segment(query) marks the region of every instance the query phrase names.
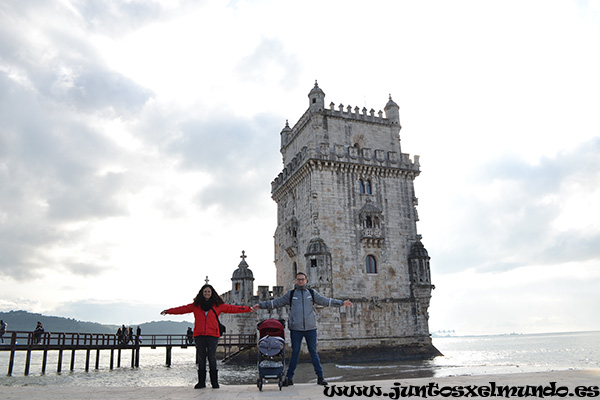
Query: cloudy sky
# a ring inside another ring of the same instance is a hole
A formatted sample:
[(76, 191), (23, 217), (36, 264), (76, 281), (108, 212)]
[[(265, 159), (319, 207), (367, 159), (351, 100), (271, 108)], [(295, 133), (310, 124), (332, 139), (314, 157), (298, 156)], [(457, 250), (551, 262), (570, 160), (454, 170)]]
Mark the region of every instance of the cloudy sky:
[(600, 330), (600, 1), (384, 1), (176, 0), (85, 1), (8, 0), (0, 3), (0, 311), (23, 310), (114, 324), (159, 320), (162, 308), (189, 303), (207, 276), (220, 293), (231, 288), (230, 278), (244, 249), (258, 285), (274, 285), (273, 242), (276, 206), (270, 198), (270, 183), (282, 168), (278, 136), (287, 118), (293, 125), (309, 105), (307, 96), (316, 79), (326, 94), (326, 101), (382, 110), (390, 93), (401, 108), (402, 152), (420, 156), (422, 173), (415, 182), (420, 220), (417, 227), (431, 256), (434, 290), (430, 310), (430, 330), (455, 330), (457, 334)]

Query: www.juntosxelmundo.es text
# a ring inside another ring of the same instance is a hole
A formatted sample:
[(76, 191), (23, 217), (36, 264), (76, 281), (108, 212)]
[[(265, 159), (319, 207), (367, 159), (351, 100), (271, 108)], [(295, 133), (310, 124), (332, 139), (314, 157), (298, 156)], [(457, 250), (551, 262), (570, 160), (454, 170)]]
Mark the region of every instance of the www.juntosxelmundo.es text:
[(340, 386), (334, 385), (325, 386), (323, 392), (325, 396), (330, 397), (338, 396), (345, 397), (384, 397), (394, 400), (409, 397), (419, 397), (423, 398), (436, 397), (502, 397), (506, 398), (525, 397), (537, 397), (541, 398), (548, 397), (600, 397), (600, 386), (577, 386), (572, 389), (565, 386), (558, 386), (556, 382), (550, 382), (546, 385), (529, 385), (521, 386), (499, 385), (494, 382), (489, 382), (489, 385), (445, 386), (440, 387), (437, 383), (431, 382), (426, 385), (404, 385), (395, 382), (392, 388), (384, 388), (374, 385), (344, 385)]

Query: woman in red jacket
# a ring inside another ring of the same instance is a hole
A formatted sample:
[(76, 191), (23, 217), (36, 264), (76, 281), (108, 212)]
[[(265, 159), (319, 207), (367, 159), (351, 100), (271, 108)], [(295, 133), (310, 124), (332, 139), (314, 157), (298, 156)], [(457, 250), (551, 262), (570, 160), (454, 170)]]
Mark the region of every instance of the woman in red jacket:
[(216, 356), (216, 352), (218, 341), (220, 334), (217, 316), (222, 313), (243, 313), (253, 311), (251, 307), (245, 306), (237, 306), (224, 303), (221, 297), (219, 296), (211, 285), (205, 284), (194, 299), (194, 303), (178, 307), (167, 309), (161, 312), (162, 315), (171, 314), (180, 314), (193, 313), (195, 318), (194, 330), (193, 332), (196, 348), (196, 360), (198, 372), (198, 383), (194, 386), (197, 389), (206, 387), (206, 359), (208, 356), (211, 384), (213, 388), (219, 388)]

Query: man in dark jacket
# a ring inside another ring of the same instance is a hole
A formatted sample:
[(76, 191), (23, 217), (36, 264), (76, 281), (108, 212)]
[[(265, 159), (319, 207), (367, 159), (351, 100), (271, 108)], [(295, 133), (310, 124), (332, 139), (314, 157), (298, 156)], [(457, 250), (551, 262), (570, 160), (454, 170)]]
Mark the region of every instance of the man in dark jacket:
[(290, 306), (289, 317), (289, 325), (292, 348), (292, 353), (284, 385), (293, 385), (293, 377), (298, 363), (302, 340), (305, 339), (317, 379), (317, 383), (321, 385), (326, 385), (317, 350), (317, 322), (314, 304), (325, 306), (334, 306), (341, 307), (342, 305), (351, 307), (353, 303), (349, 300), (341, 300), (328, 298), (307, 287), (307, 275), (299, 271), (296, 276), (295, 283), (295, 287), (282, 296), (276, 299), (262, 302), (253, 306), (254, 311), (259, 308), (264, 309), (268, 309), (279, 308), (288, 305)]

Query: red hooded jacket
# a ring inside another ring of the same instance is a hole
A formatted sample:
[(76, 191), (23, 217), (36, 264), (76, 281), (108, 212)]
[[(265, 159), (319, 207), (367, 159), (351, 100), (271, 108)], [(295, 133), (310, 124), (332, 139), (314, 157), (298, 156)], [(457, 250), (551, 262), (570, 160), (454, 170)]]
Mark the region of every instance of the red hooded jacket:
[[(209, 336), (220, 337), (216, 314), (211, 310), (206, 312), (199, 306), (201, 305), (196, 306), (192, 303), (187, 305), (168, 309), (166, 310), (167, 314), (182, 314), (193, 313), (195, 318), (193, 336)], [(249, 306), (237, 306), (224, 303), (218, 306), (213, 306), (213, 308), (219, 316), (222, 313), (244, 313), (253, 311)]]

